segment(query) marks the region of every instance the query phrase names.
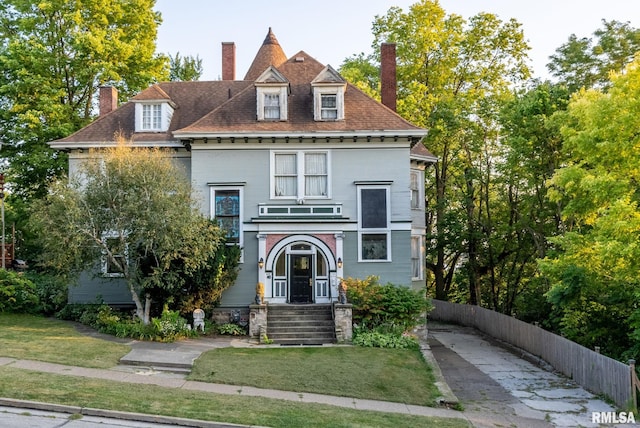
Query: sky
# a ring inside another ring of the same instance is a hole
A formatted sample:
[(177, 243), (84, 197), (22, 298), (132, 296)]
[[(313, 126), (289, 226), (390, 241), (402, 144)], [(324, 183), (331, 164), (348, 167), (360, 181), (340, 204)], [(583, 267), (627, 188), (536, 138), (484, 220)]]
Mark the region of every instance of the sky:
[[(163, 21), (158, 30), (157, 51), (162, 53), (198, 56), (202, 59), (204, 71), (201, 80), (215, 80), (221, 77), (221, 42), (234, 42), (236, 46), (236, 79), (242, 79), (271, 27), (286, 55), (290, 57), (302, 50), (320, 62), (338, 69), (345, 59), (359, 53), (371, 54), (373, 38), (371, 28), (376, 15), (382, 16), (394, 5), (406, 11), (417, 0), (325, 0), (318, 2), (299, 0), (237, 0), (233, 1), (201, 0), (156, 0), (156, 10), (161, 13)], [(504, 21), (514, 18), (522, 24), (525, 37), (531, 47), (529, 54), (534, 77), (549, 78), (546, 68), (550, 56), (573, 34), (579, 37), (591, 37), (594, 31), (602, 27), (602, 19), (629, 22), (632, 27), (640, 28), (640, 0), (439, 0), (447, 14), (455, 13), (467, 19), (480, 12), (494, 13)]]

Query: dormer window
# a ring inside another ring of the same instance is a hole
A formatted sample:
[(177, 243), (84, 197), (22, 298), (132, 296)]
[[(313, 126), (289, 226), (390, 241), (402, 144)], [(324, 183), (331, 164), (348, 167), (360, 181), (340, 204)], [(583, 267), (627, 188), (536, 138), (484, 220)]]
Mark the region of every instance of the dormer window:
[(135, 102), (135, 132), (164, 132), (168, 131), (174, 110), (170, 103), (166, 101), (158, 102)]
[(280, 120), (281, 116), (280, 95), (278, 94), (264, 93), (264, 120)]
[(148, 131), (152, 131), (161, 129), (161, 111), (162, 109), (160, 104), (151, 104), (147, 105), (142, 105), (142, 130)]
[(288, 102), (289, 84), (286, 78), (277, 70), (273, 67), (269, 67), (255, 82), (256, 89), (257, 111), (257, 120), (262, 121), (286, 121), (288, 118)]
[(314, 100), (314, 120), (319, 121), (332, 121), (343, 120), (345, 116), (344, 111), (344, 94), (346, 87), (346, 81), (330, 66), (326, 66), (320, 74), (311, 82), (313, 90)]
[(321, 94), (321, 120), (336, 120), (338, 117), (337, 98), (337, 94)]

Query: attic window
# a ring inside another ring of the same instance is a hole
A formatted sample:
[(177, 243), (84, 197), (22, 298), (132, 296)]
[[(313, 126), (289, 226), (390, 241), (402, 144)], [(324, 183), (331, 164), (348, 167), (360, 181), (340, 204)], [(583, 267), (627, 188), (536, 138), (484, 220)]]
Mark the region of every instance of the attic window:
[(174, 110), (170, 103), (165, 101), (160, 101), (150, 102), (147, 101), (143, 102), (135, 102), (135, 132), (164, 132), (168, 131)]
[(337, 98), (337, 94), (321, 94), (321, 120), (336, 120), (338, 117)]
[(264, 120), (280, 120), (280, 99), (279, 94), (270, 94), (266, 93), (268, 94), (264, 94)]

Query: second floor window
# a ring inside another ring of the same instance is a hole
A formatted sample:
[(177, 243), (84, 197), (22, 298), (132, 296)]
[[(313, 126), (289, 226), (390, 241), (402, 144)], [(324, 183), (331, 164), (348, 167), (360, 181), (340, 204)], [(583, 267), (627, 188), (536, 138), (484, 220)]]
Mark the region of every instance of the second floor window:
[(282, 152), (273, 154), (273, 174), (272, 195), (276, 198), (302, 199), (307, 198), (329, 198), (329, 165), (327, 152), (314, 152), (296, 151), (294, 152)]

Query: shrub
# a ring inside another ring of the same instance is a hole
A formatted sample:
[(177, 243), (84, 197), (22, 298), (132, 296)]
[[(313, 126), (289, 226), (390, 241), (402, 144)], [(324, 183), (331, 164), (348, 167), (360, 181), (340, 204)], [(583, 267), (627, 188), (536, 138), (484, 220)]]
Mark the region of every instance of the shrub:
[(365, 325), (372, 329), (382, 325), (393, 326), (398, 326), (404, 331), (409, 331), (425, 320), (422, 316), (431, 308), (431, 304), (426, 298), (424, 292), (417, 291), (407, 287), (390, 284), (382, 285), (378, 283), (379, 278), (375, 276), (370, 276), (363, 280), (350, 278), (345, 279), (348, 301), (353, 304), (353, 321), (357, 324)]
[(50, 316), (63, 309), (67, 303), (68, 295), (68, 285), (65, 279), (56, 276), (33, 272), (25, 272), (24, 276), (30, 280), (35, 286), (35, 292), (39, 299), (39, 304), (38, 311), (45, 315)]
[(365, 328), (361, 328), (354, 331), (354, 336), (352, 341), (354, 345), (366, 347), (392, 348), (401, 349), (419, 349), (420, 347), (419, 343), (414, 337), (403, 334), (387, 333), (381, 332), (376, 330), (372, 331)]
[(12, 312), (35, 313), (38, 311), (39, 300), (36, 292), (36, 288), (32, 281), (23, 275), (12, 271), (4, 270), (0, 270), (0, 312)]
[(217, 332), (222, 335), (230, 335), (237, 336), (246, 335), (247, 333), (246, 329), (238, 324), (230, 323), (218, 325), (216, 327)]

